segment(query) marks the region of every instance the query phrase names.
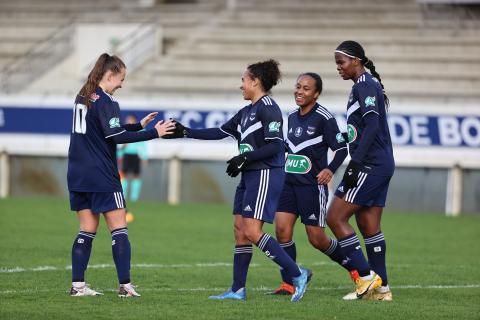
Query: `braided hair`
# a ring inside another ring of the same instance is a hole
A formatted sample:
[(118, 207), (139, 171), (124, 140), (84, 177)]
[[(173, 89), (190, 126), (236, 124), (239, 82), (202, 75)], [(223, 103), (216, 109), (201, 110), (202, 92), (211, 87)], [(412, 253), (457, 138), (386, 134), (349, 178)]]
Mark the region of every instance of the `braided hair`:
[(371, 74), (378, 80), (382, 88), (384, 96), (385, 103), (388, 108), (389, 100), (385, 92), (385, 89), (380, 76), (376, 69), (374, 64), (372, 60), (368, 59), (362, 46), (357, 42), (350, 40), (348, 40), (343, 42), (337, 47), (335, 51), (343, 54), (353, 59), (358, 58), (363, 66), (369, 69)]

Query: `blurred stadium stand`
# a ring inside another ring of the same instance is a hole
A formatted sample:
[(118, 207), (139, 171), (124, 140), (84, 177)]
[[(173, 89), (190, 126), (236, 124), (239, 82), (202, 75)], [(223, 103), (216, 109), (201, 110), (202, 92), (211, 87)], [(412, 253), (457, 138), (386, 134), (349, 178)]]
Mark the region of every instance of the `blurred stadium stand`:
[[(242, 72), (249, 63), (272, 57), (279, 59), (284, 76), (282, 83), (273, 90), (274, 96), (285, 110), (293, 106), (292, 90), (297, 74), (308, 71), (318, 72), (324, 80), (324, 92), (319, 102), (336, 112), (343, 112), (345, 100), (352, 84), (339, 78), (333, 60), (333, 50), (342, 40), (353, 39), (363, 44), (369, 57), (374, 61), (392, 102), (392, 111), (427, 115), (450, 115), (471, 120), (465, 130), (473, 137), (472, 143), (460, 143), (461, 148), (449, 149), (441, 145), (424, 149), (414, 143), (402, 147), (396, 158), (400, 168), (393, 184), (396, 196), (390, 196), (394, 208), (457, 212), (461, 210), (480, 213), (480, 163), (477, 144), (479, 140), (480, 62), (480, 1), (412, 0), (188, 0), (178, 1), (128, 0), (1, 0), (0, 8), (0, 99), (8, 104), (41, 101), (38, 106), (63, 105), (66, 109), (82, 84), (92, 63), (80, 62), (79, 53), (84, 43), (77, 40), (81, 26), (130, 26), (122, 37), (112, 36), (107, 51), (127, 58), (128, 75), (124, 87), (117, 93), (122, 106), (151, 106), (157, 108), (216, 110), (234, 110), (243, 104), (238, 89)], [(195, 167), (188, 159), (223, 161), (217, 163), (208, 161), (201, 165), (209, 167), (198, 178), (199, 183), (212, 176), (212, 190), (233, 190), (235, 183), (225, 182), (218, 168), (233, 149), (232, 145), (188, 144), (190, 151), (172, 142), (154, 142), (152, 146), (153, 155), (164, 160), (157, 168), (166, 176), (173, 156), (186, 159), (183, 168), (195, 175)], [(34, 143), (22, 142), (36, 150), (33, 154), (48, 154), (64, 158), (68, 137), (56, 140), (50, 136)], [(193, 195), (187, 198), (178, 194), (178, 184), (185, 184), (184, 178), (170, 174), (168, 181), (161, 182), (161, 189), (169, 189), (159, 198), (171, 201), (218, 200), (217, 196), (197, 198)], [(11, 135), (0, 130), (0, 151), (24, 154), (5, 142)], [(419, 194), (423, 194), (429, 185), (435, 185), (435, 194), (424, 200), (411, 201)], [(11, 176), (9, 194), (29, 194), (24, 189), (14, 190)], [(198, 158), (192, 154), (206, 148), (212, 151)], [(88, 41), (90, 46), (95, 45), (97, 39), (94, 35)], [(10, 175), (21, 170), (12, 166)], [(158, 194), (147, 195), (151, 198), (158, 198)], [(92, 53), (97, 57), (103, 50)], [(413, 189), (408, 181), (415, 181)], [(213, 187), (227, 184), (226, 188)]]

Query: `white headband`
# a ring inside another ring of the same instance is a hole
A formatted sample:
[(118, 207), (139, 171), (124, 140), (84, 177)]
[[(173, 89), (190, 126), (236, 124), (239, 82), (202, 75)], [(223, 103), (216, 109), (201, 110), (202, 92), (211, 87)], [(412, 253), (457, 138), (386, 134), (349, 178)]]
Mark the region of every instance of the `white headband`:
[(360, 58), (346, 53), (346, 52), (339, 50), (335, 50), (336, 53), (340, 53), (349, 57), (353, 59), (358, 58), (356, 59), (363, 60)]

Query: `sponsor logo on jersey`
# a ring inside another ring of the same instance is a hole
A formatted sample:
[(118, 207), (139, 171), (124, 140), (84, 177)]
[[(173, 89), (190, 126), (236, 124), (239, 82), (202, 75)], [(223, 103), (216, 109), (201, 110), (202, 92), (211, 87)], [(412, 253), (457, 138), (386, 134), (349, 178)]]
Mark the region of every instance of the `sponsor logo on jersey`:
[(295, 130), (295, 134), (294, 132), (295, 137), (299, 137), (301, 136), (303, 132), (303, 128), (301, 127), (297, 127)]
[(78, 238), (77, 241), (77, 243), (82, 244), (84, 243), (84, 239), (82, 238)]
[(287, 157), (285, 167), (285, 171), (289, 173), (300, 174), (304, 174), (308, 173), (311, 169), (312, 168), (312, 164), (309, 158), (308, 157), (303, 155), (289, 154)]
[(317, 220), (317, 216), (316, 218), (315, 214), (311, 214), (308, 218), (310, 220)]
[(349, 102), (350, 104), (353, 100), (353, 93), (350, 93), (349, 98)]
[(109, 120), (109, 124), (110, 128), (113, 128), (120, 127), (120, 122), (119, 118), (115, 117)]
[(280, 130), (281, 123), (279, 122), (272, 121), (271, 123), (270, 121), (268, 128), (269, 126), (269, 132), (279, 132)]
[(313, 135), (315, 132), (315, 127), (311, 126), (308, 126), (307, 129), (306, 133), (309, 135)]
[(378, 246), (374, 247), (374, 252), (381, 252), (382, 250), (381, 246)]
[(336, 139), (338, 143), (346, 142), (345, 141), (345, 140), (342, 134), (341, 133), (337, 133), (336, 135)]
[(290, 134), (292, 134), (293, 130), (291, 127), (288, 132)]
[(365, 99), (365, 105), (366, 107), (375, 106), (376, 97), (374, 96), (370, 97), (372, 96), (367, 96)]
[(249, 120), (252, 121), (256, 118), (255, 117), (256, 113), (254, 112), (250, 114)]
[(253, 151), (253, 147), (249, 144), (247, 143), (243, 143), (239, 145), (239, 150), (240, 154), (244, 154), (242, 153)]
[(351, 143), (355, 141), (357, 137), (357, 131), (356, 129), (352, 124), (348, 124), (347, 128), (348, 138), (348, 142)]
[(344, 187), (342, 186), (341, 186), (337, 189), (339, 190), (337, 191), (344, 192)]
[(251, 207), (248, 205), (244, 208), (244, 211), (252, 211)]

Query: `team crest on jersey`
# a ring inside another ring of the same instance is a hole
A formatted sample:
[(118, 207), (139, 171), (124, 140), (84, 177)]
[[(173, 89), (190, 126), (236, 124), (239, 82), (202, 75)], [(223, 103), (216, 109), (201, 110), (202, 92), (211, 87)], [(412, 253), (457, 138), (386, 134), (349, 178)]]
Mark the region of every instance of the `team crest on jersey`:
[(367, 96), (365, 100), (365, 106), (367, 107), (371, 106), (375, 106), (376, 97), (374, 96), (370, 97), (372, 96)]
[(249, 120), (252, 121), (256, 118), (255, 117), (256, 113), (254, 112), (250, 114)]
[(243, 143), (239, 145), (239, 150), (240, 154), (244, 154), (242, 153), (253, 151), (253, 147), (249, 144), (245, 143)]
[(295, 137), (299, 137), (301, 136), (303, 132), (303, 128), (302, 127), (298, 127), (296, 128), (294, 133)]
[(268, 128), (269, 126), (269, 132), (279, 132), (280, 130), (281, 123), (279, 122), (272, 121), (271, 123), (270, 121)]
[(120, 127), (120, 122), (119, 118), (115, 117), (109, 120), (109, 124), (110, 128), (113, 128)]
[(92, 93), (90, 97), (90, 99), (93, 103), (94, 102), (100, 98), (100, 96), (95, 93)]
[(357, 131), (356, 129), (352, 124), (348, 124), (347, 128), (348, 138), (348, 142), (351, 143), (355, 141), (357, 137)]
[(345, 141), (345, 140), (342, 134), (341, 133), (337, 133), (336, 135), (336, 139), (338, 143), (346, 142)]
[(308, 126), (307, 129), (306, 133), (309, 135), (313, 135), (315, 132), (315, 127), (311, 126)]

